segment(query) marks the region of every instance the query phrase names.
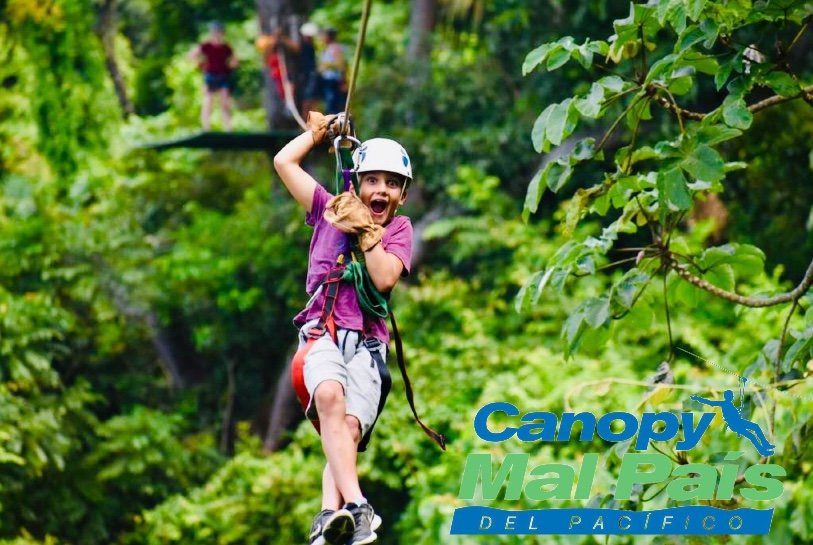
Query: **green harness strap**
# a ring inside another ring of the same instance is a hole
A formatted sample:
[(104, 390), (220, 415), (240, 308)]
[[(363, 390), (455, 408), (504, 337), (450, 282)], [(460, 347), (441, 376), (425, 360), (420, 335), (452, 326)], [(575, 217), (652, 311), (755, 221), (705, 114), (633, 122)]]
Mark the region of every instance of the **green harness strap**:
[(335, 195), (339, 195), (341, 192), (349, 190), (350, 182), (358, 195), (360, 192), (358, 178), (353, 165), (352, 154), (357, 145), (351, 140), (352, 147), (346, 147), (338, 145), (338, 138), (336, 144), (337, 161), (337, 165), (335, 177)]
[(351, 254), (352, 258), (351, 262), (346, 264), (346, 268), (341, 280), (352, 283), (358, 296), (359, 304), (364, 313), (375, 316), (379, 318), (387, 318), (390, 313), (390, 309), (388, 300), (375, 286), (370, 277), (365, 264), (363, 254), (358, 248), (355, 243)]

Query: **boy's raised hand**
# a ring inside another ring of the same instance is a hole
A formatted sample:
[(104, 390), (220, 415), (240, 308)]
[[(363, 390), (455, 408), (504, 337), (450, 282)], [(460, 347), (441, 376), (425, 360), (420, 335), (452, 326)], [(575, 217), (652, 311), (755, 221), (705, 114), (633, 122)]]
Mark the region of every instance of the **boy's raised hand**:
[(306, 123), (307, 128), (310, 130), (313, 136), (314, 145), (320, 144), (328, 138), (332, 144), (333, 139), (340, 134), (344, 118), (344, 114), (333, 114), (325, 115), (319, 112), (309, 111)]
[(344, 113), (325, 115), (319, 112), (309, 111), (306, 123), (307, 128), (310, 130), (313, 136), (314, 145), (320, 144), (327, 139), (328, 143), (332, 144), (335, 138), (341, 134), (345, 134), (354, 135), (351, 116), (345, 117)]
[(368, 207), (354, 194), (348, 191), (334, 197), (327, 203), (324, 215), (326, 221), (344, 233), (357, 235), (360, 249), (365, 252), (372, 248), (380, 241), (384, 233), (384, 228), (374, 223)]

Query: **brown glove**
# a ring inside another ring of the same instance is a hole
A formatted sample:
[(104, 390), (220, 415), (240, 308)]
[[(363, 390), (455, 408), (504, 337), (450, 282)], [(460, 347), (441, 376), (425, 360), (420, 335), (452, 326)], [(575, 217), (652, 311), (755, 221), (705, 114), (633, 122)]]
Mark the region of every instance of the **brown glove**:
[(344, 233), (353, 234), (358, 237), (359, 246), (364, 253), (369, 250), (382, 240), (385, 228), (374, 223), (369, 210), (356, 195), (348, 191), (334, 197), (328, 201), (324, 214), (324, 219), (329, 223)]
[(312, 132), (314, 144), (317, 145), (327, 140), (331, 145), (337, 136), (342, 133), (352, 136), (355, 136), (352, 118), (349, 113), (345, 121), (345, 113), (325, 115), (319, 112), (309, 111), (306, 124), (307, 128)]
[(306, 125), (312, 134), (313, 139), (315, 146), (325, 141), (328, 131), (335, 132), (339, 129), (333, 126), (338, 125), (336, 124), (337, 116), (332, 114), (327, 116), (319, 112), (309, 111), (308, 113)]

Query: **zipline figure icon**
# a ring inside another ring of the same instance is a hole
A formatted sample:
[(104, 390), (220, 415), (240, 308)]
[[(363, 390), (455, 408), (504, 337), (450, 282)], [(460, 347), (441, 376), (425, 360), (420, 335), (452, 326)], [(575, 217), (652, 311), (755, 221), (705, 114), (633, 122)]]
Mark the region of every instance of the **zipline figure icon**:
[(733, 401), (734, 395), (731, 390), (724, 391), (724, 400), (709, 400), (696, 395), (690, 397), (704, 405), (720, 407), (723, 419), (731, 430), (751, 441), (758, 452), (764, 456), (773, 456), (775, 445), (769, 443), (761, 429), (757, 424), (744, 418), (741, 413), (743, 401), (743, 385), (748, 380), (741, 376), (741, 394), (740, 407), (736, 406)]

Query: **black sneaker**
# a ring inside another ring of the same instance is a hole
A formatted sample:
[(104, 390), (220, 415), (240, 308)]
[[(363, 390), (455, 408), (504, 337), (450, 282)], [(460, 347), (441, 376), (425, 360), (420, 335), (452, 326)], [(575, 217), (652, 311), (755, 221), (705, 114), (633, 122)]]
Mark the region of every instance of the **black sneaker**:
[(323, 510), (314, 519), (311, 530), (309, 545), (345, 545), (347, 541), (353, 534), (355, 528), (353, 515), (347, 509), (341, 509), (337, 511), (331, 510)]
[(348, 503), (343, 507), (352, 514), (355, 522), (355, 529), (352, 537), (347, 545), (367, 545), (376, 543), (377, 539), (377, 535), (374, 530), (381, 526), (381, 518), (374, 513), (372, 506), (368, 503), (357, 505), (353, 503)]

